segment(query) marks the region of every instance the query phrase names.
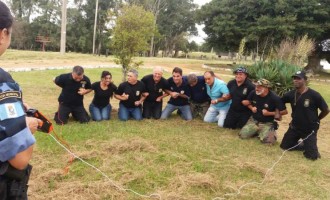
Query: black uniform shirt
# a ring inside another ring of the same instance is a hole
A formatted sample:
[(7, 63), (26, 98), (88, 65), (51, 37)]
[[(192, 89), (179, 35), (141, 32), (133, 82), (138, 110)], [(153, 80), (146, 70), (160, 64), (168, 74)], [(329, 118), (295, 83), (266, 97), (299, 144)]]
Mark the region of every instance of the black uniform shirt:
[[(182, 94), (184, 94), (190, 98), (190, 88), (188, 82), (184, 79), (182, 80), (182, 84), (179, 86), (177, 86), (174, 82), (172, 77), (168, 79), (169, 87), (169, 88), (172, 92), (176, 92)], [(173, 98), (171, 97), (168, 103), (169, 103), (176, 106), (181, 106), (188, 105), (189, 103), (187, 98), (177, 97), (178, 98)]]
[(249, 94), (247, 99), (250, 101), (253, 106), (257, 108), (257, 112), (256, 113), (252, 113), (253, 118), (259, 122), (273, 122), (274, 120), (274, 116), (264, 116), (262, 112), (263, 109), (265, 109), (269, 111), (270, 112), (274, 112), (276, 108), (280, 110), (278, 111), (282, 111), (286, 109), (285, 106), (281, 100), (280, 97), (271, 91), (264, 97), (260, 97), (258, 94), (257, 96), (255, 90), (254, 90)]
[(292, 125), (297, 128), (304, 130), (309, 130), (313, 129), (318, 126), (319, 119), (318, 118), (318, 109), (322, 110), (326, 110), (328, 109), (328, 105), (327, 104), (321, 95), (317, 92), (316, 91), (309, 88), (306, 92), (300, 95), (296, 90), (293, 90), (288, 92), (282, 97), (282, 101), (285, 103), (290, 103), (292, 108), (292, 115), (291, 113), (292, 121)]
[(155, 83), (154, 79), (152, 74), (148, 75), (147, 75), (142, 78), (141, 81), (145, 84), (146, 90), (149, 94), (146, 99), (145, 101), (150, 102), (155, 102), (158, 97), (162, 96), (165, 89), (168, 89), (168, 83), (166, 79), (162, 77), (158, 83)]
[(86, 76), (84, 75), (82, 80), (78, 82), (75, 81), (72, 77), (72, 73), (66, 73), (68, 74), (63, 74), (56, 77), (55, 80), (56, 85), (57, 85), (62, 88), (62, 91), (58, 99), (59, 102), (62, 103), (67, 106), (82, 106), (83, 104), (83, 95), (78, 94), (78, 92), (80, 88), (91, 89), (91, 84), (90, 79)]
[(102, 89), (100, 85), (100, 81), (92, 84), (92, 88), (94, 91), (94, 97), (92, 103), (96, 106), (100, 108), (102, 108), (108, 105), (110, 100), (110, 98), (117, 89), (117, 86), (112, 83), (109, 84), (107, 89), (105, 90)]
[(129, 95), (128, 100), (122, 101), (121, 99), (120, 103), (122, 103), (125, 107), (130, 108), (135, 108), (138, 106), (135, 106), (135, 101), (139, 101), (141, 98), (142, 93), (146, 92), (144, 83), (140, 81), (137, 81), (137, 83), (133, 85), (129, 84), (128, 82), (124, 82), (120, 84), (116, 92), (114, 92), (118, 95), (122, 95), (124, 93)]
[(242, 104), (242, 101), (247, 99), (247, 98), (251, 91), (252, 91), (256, 88), (255, 87), (251, 82), (250, 80), (246, 79), (242, 85), (238, 86), (236, 81), (235, 79), (230, 81), (229, 81), (227, 85), (228, 88), (232, 99), (232, 103), (231, 104), (230, 109), (236, 112), (241, 112), (248, 113), (252, 111)]

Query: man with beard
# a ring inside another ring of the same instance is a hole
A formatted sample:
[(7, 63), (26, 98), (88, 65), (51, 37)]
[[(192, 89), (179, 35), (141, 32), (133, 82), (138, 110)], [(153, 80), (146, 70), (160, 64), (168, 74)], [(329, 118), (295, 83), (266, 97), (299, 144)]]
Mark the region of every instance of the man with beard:
[(242, 128), (246, 123), (251, 115), (251, 111), (247, 107), (242, 104), (243, 100), (246, 100), (249, 94), (253, 89), (254, 91), (254, 86), (252, 83), (248, 78), (248, 72), (246, 68), (241, 66), (234, 71), (235, 77), (236, 78), (228, 82), (227, 86), (229, 90), (232, 101), (224, 123), (224, 127), (233, 129)]
[(270, 90), (271, 85), (269, 81), (265, 79), (260, 79), (254, 84), (256, 85), (255, 90), (248, 95), (247, 100), (243, 100), (243, 105), (247, 106), (252, 112), (252, 115), (248, 121), (243, 127), (240, 132), (239, 135), (241, 139), (245, 139), (250, 138), (254, 136), (258, 136), (261, 142), (268, 144), (274, 144), (277, 139), (275, 130), (277, 129), (277, 124), (274, 120), (276, 113), (276, 109), (278, 109), (281, 115), (287, 114), (287, 111), (279, 96), (278, 96)]
[(160, 67), (155, 67), (153, 70), (153, 74), (148, 75), (144, 76), (141, 80), (145, 85), (148, 95), (143, 104), (143, 117), (149, 119), (151, 118), (158, 119), (160, 118), (162, 111), (163, 98), (168, 95), (165, 93), (165, 89), (169, 88), (168, 87), (168, 83), (166, 79), (162, 77), (163, 73), (163, 69)]
[[(292, 115), (291, 113), (292, 120), (289, 126), (289, 128), (285, 134), (280, 146), (282, 149), (299, 150), (304, 151), (304, 156), (309, 159), (314, 160), (320, 158), (317, 145), (317, 132), (319, 128), (321, 118), (322, 119), (329, 114), (329, 110), (328, 105), (320, 94), (314, 90), (307, 87), (307, 78), (304, 71), (298, 71), (292, 76), (295, 89), (286, 93), (282, 98), (283, 103), (290, 103), (292, 108)], [(304, 139), (304, 142), (299, 142), (299, 139)], [(318, 109), (322, 110), (318, 115)]]

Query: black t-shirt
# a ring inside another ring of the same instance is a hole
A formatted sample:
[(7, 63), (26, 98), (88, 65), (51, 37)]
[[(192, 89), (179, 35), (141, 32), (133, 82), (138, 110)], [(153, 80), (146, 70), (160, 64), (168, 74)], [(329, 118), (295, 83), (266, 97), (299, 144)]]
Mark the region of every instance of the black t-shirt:
[(254, 90), (249, 94), (247, 99), (251, 102), (252, 106), (256, 107), (257, 108), (257, 112), (256, 113), (252, 113), (253, 118), (259, 122), (270, 122), (274, 121), (274, 116), (265, 116), (262, 114), (262, 110), (265, 109), (269, 111), (270, 112), (274, 112), (276, 108), (280, 111), (282, 111), (286, 109), (286, 108), (282, 101), (281, 102), (281, 98), (271, 91), (264, 97), (260, 97), (260, 96), (256, 94), (255, 90)]
[(247, 99), (247, 98), (251, 91), (252, 91), (256, 88), (255, 87), (251, 82), (250, 80), (246, 79), (242, 85), (238, 86), (236, 81), (235, 79), (230, 81), (229, 81), (227, 85), (228, 88), (232, 99), (232, 103), (231, 104), (230, 109), (236, 112), (243, 112), (248, 113), (252, 111), (242, 104), (242, 101)]
[(166, 79), (162, 77), (158, 83), (155, 83), (152, 73), (151, 75), (147, 75), (142, 78), (141, 81), (144, 83), (146, 90), (149, 94), (146, 99), (145, 101), (150, 102), (155, 102), (158, 97), (163, 95), (164, 90), (167, 89), (168, 89), (168, 83)]
[[(189, 97), (191, 96), (190, 93), (190, 88), (188, 82), (184, 79), (182, 80), (182, 84), (179, 86), (177, 86), (174, 82), (172, 77), (168, 79), (169, 87), (169, 88), (172, 92), (176, 92), (182, 94), (184, 94)], [(177, 97), (178, 98), (173, 98), (171, 97), (168, 103), (169, 103), (176, 106), (181, 106), (188, 105), (189, 103), (187, 98)]]
[(113, 94), (117, 89), (117, 86), (112, 83), (109, 84), (107, 89), (105, 90), (102, 89), (100, 85), (100, 81), (92, 84), (92, 88), (94, 91), (94, 97), (92, 101), (93, 104), (98, 107), (102, 108), (108, 105), (110, 100), (110, 96), (111, 98)]
[(306, 92), (300, 95), (301, 94), (295, 91), (297, 90), (293, 90), (288, 92), (282, 97), (282, 101), (285, 103), (290, 103), (292, 108), (292, 115), (291, 113), (292, 121), (292, 125), (297, 128), (299, 129), (306, 130), (310, 130), (315, 128), (318, 127), (317, 121), (318, 122), (319, 122), (318, 115), (318, 110), (319, 108), (322, 112), (328, 109), (328, 105), (327, 104), (321, 95), (317, 92), (316, 91), (309, 88)]
[(84, 75), (82, 80), (78, 82), (75, 81), (72, 77), (72, 73), (66, 73), (68, 74), (63, 74), (56, 77), (55, 80), (56, 85), (57, 85), (62, 88), (62, 91), (58, 99), (59, 102), (65, 104), (63, 105), (72, 106), (82, 106), (83, 104), (83, 95), (78, 94), (78, 92), (80, 88), (91, 89), (91, 84), (90, 79), (86, 76)]
[(120, 103), (122, 103), (125, 107), (130, 108), (135, 108), (138, 106), (135, 106), (135, 101), (139, 101), (141, 98), (142, 93), (146, 92), (144, 83), (140, 81), (137, 81), (137, 83), (133, 85), (129, 84), (128, 82), (124, 82), (120, 84), (116, 92), (114, 92), (118, 95), (122, 95), (124, 93), (129, 95), (128, 100), (122, 101), (121, 99)]
[[(191, 100), (196, 103), (202, 103), (210, 101), (210, 98), (208, 94), (207, 93), (206, 85), (205, 81), (204, 76), (197, 76), (197, 84), (192, 87), (189, 85), (191, 97), (190, 100)], [(183, 79), (188, 82), (188, 77), (186, 76), (184, 76)]]

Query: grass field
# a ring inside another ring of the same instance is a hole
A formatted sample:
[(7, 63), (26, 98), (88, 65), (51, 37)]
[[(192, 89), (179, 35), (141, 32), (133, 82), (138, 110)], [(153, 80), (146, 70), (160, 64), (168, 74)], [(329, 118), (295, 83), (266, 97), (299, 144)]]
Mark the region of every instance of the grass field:
[[(264, 146), (256, 139), (242, 141), (237, 136), (238, 131), (220, 128), (213, 124), (204, 123), (199, 119), (187, 122), (174, 115), (168, 120), (164, 121), (150, 120), (121, 122), (117, 118), (117, 112), (113, 111), (111, 121), (93, 122), (82, 124), (71, 122), (63, 127), (55, 125), (54, 130), (69, 144), (72, 151), (78, 156), (101, 170), (108, 178), (104, 177), (95, 169), (76, 159), (72, 164), (69, 171), (65, 175), (64, 170), (70, 157), (68, 153), (48, 135), (40, 132), (36, 133), (37, 142), (32, 162), (34, 167), (30, 181), (29, 196), (31, 200), (56, 199), (86, 199), (91, 200), (98, 199), (102, 200), (111, 199), (149, 199), (122, 189), (130, 189), (145, 195), (158, 194), (152, 197), (164, 199), (266, 199), (270, 200), (291, 199), (330, 199), (330, 151), (329, 116), (323, 120), (319, 132), (319, 147), (322, 159), (314, 162), (305, 159), (301, 152), (290, 152), (285, 154), (281, 160), (271, 171), (267, 172), (280, 157), (283, 153), (278, 144), (274, 146)], [(24, 99), (30, 106), (38, 109), (51, 119), (57, 108), (57, 100), (60, 90), (52, 81), (53, 77), (71, 70), (47, 70), (45, 71), (15, 72), (11, 73), (17, 82), (22, 86)], [(183, 67), (185, 73), (192, 71), (205, 71), (201, 66), (203, 61), (179, 59), (148, 59), (144, 58), (145, 66), (161, 65), (169, 69), (174, 66)], [(321, 82), (311, 82), (310, 86), (320, 92), (330, 105), (330, 93), (328, 84)], [(70, 64), (78, 62), (81, 56), (81, 62), (90, 62), (96, 57), (85, 55), (76, 55), (67, 59), (54, 57), (55, 62), (66, 62)], [(92, 82), (98, 81), (102, 69), (86, 69), (85, 74), (89, 76)], [(278, 132), (280, 142), (290, 120), (290, 116), (285, 116)], [(112, 72), (116, 84), (120, 84), (121, 76), (121, 69), (107, 68)], [(18, 59), (17, 63), (31, 62), (36, 64), (40, 57), (33, 55), (33, 59), (22, 61)], [(140, 68), (140, 76), (151, 73), (151, 69)], [(227, 72), (219, 71), (226, 81), (231, 78)], [(92, 94), (85, 97), (85, 107), (91, 102)], [(45, 55), (45, 64), (52, 65), (52, 58)], [(118, 100), (111, 99), (111, 103), (114, 108), (118, 108)], [(12, 56), (9, 51), (1, 60), (1, 64), (6, 63), (6, 56)], [(103, 63), (102, 59), (111, 58), (96, 58), (92, 63)], [(15, 59), (14, 55), (8, 65)], [(170, 77), (168, 71), (165, 76)], [(239, 191), (240, 187), (246, 185)]]

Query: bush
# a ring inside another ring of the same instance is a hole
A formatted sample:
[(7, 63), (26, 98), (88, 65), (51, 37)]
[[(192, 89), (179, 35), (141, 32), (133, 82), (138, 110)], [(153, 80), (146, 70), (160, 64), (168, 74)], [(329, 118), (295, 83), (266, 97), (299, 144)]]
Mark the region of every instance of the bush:
[(302, 69), (298, 66), (294, 65), (281, 60), (273, 60), (269, 62), (258, 62), (248, 68), (249, 74), (250, 79), (255, 80), (257, 80), (261, 78), (264, 78), (268, 80), (272, 83), (272, 90), (278, 94), (280, 96), (284, 96), (282, 95), (293, 88), (292, 76), (291, 78), (291, 76), (297, 71)]

